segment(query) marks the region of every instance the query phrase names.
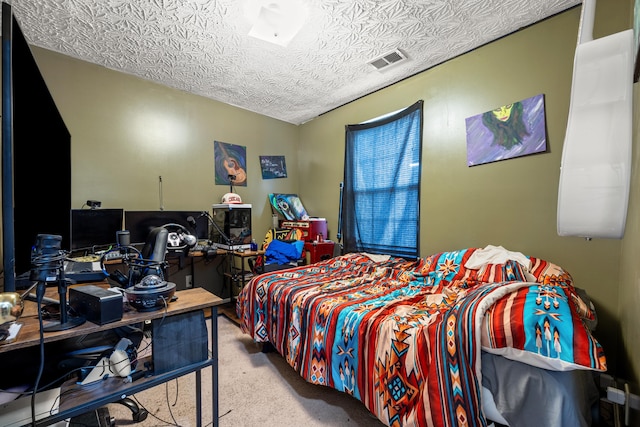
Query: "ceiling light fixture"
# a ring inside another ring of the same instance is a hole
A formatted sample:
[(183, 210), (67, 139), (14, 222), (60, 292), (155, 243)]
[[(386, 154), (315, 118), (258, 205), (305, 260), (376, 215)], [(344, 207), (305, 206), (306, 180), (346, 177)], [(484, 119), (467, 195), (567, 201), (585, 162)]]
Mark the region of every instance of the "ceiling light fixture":
[(246, 0), (244, 4), (245, 15), (252, 26), (248, 35), (271, 43), (286, 47), (304, 25), (308, 15), (308, 6), (302, 0)]

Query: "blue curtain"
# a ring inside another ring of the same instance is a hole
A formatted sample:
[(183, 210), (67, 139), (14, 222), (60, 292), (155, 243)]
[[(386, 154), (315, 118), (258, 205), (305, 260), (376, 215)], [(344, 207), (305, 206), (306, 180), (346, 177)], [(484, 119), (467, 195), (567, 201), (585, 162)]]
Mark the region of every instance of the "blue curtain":
[(415, 258), (419, 256), (420, 195), (423, 100), (393, 115), (374, 122), (346, 126), (344, 187), (342, 205), (342, 231), (344, 252), (366, 252), (378, 254), (387, 254), (408, 258)]

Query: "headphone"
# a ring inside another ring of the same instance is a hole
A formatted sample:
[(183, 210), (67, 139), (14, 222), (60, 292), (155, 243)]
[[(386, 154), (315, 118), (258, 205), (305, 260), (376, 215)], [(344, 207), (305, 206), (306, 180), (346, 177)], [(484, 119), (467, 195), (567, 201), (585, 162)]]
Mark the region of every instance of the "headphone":
[[(103, 253), (100, 259), (100, 267), (105, 277), (115, 282), (119, 285), (124, 288), (131, 286), (140, 278), (131, 264), (131, 259), (142, 259), (142, 253), (132, 245), (114, 247)], [(111, 259), (122, 259), (128, 268), (128, 275), (126, 275), (117, 269), (112, 272), (114, 273), (109, 273), (106, 268), (105, 262)]]
[[(130, 245), (130, 236), (127, 230), (120, 231), (116, 234), (118, 246), (109, 250), (101, 256), (100, 265), (105, 276), (114, 281), (124, 288), (124, 293), (129, 304), (139, 311), (149, 311), (159, 309), (172, 299), (175, 289), (175, 284), (165, 281), (167, 263), (165, 259), (166, 252), (170, 250), (179, 251), (187, 251), (197, 243), (197, 238), (189, 233), (185, 227), (179, 224), (172, 223), (151, 229), (141, 252)], [(118, 270), (110, 274), (106, 271), (105, 262), (109, 257), (116, 250), (128, 268), (128, 277)]]
[[(130, 245), (130, 234), (128, 230), (124, 230), (116, 232), (117, 246), (103, 253), (100, 259), (100, 266), (105, 276), (114, 281), (123, 288), (131, 287), (136, 284), (147, 275), (154, 274), (164, 279), (167, 265), (165, 258), (168, 246), (169, 231), (165, 226), (153, 228), (148, 235), (145, 243), (141, 251)], [(113, 258), (120, 259), (127, 265), (128, 271), (128, 276), (116, 269), (113, 273), (109, 274), (106, 269), (105, 265), (105, 261)]]
[[(169, 223), (151, 230), (144, 246), (141, 251), (130, 245), (130, 233), (126, 230), (116, 231), (117, 246), (103, 253), (100, 259), (100, 266), (105, 276), (114, 281), (123, 287), (130, 287), (137, 283), (146, 275), (152, 273), (164, 278), (166, 265), (164, 260), (166, 251), (177, 252), (186, 252), (197, 244), (197, 238), (188, 231), (183, 225), (175, 223)], [(129, 269), (128, 276), (118, 270), (108, 274), (104, 262), (113, 258), (122, 259)]]

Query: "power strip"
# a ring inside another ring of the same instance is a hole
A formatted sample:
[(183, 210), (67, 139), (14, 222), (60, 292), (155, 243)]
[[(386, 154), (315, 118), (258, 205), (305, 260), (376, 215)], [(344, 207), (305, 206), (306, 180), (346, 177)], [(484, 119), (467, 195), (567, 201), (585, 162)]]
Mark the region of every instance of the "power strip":
[(120, 252), (116, 251), (114, 251), (106, 253), (104, 257), (105, 261), (122, 259), (124, 257), (123, 256)]

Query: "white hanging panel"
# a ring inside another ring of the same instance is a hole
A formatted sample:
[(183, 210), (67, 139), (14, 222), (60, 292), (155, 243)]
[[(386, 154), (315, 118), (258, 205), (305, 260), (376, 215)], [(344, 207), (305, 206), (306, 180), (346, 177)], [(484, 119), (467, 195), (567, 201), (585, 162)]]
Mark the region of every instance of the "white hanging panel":
[(633, 33), (631, 29), (613, 35), (579, 44), (576, 49), (569, 116), (562, 157), (557, 210), (557, 231), (560, 236), (572, 236), (600, 238), (623, 238), (625, 225), (630, 181), (632, 133)]

